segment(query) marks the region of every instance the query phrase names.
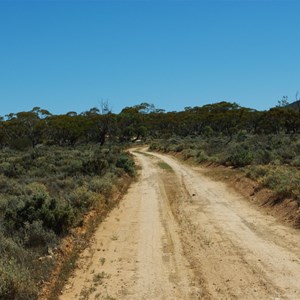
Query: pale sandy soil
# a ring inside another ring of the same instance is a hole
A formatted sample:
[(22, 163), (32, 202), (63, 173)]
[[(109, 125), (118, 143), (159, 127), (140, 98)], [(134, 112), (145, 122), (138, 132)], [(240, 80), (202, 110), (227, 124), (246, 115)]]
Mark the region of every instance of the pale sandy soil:
[[(204, 176), (201, 168), (193, 168), (184, 164), (169, 156), (153, 153), (149, 156), (142, 153), (146, 149), (139, 149), (139, 153), (133, 150), (137, 163), (141, 166), (140, 177), (132, 186), (120, 204), (98, 228), (89, 248), (82, 253), (75, 271), (63, 289), (60, 299), (220, 299), (300, 299), (300, 236), (298, 231), (280, 224), (272, 217), (262, 213), (245, 199), (224, 184), (212, 180)], [(172, 169), (160, 163), (166, 162)]]

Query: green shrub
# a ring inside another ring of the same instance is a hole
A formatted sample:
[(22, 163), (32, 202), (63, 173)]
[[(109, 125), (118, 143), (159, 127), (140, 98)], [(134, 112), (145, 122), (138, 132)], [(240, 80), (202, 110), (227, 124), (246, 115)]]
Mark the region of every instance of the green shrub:
[(268, 172), (266, 167), (262, 166), (251, 166), (246, 169), (245, 168), (246, 176), (254, 180), (259, 180), (264, 177), (267, 173)]
[(300, 156), (296, 155), (298, 156), (295, 156), (291, 162), (291, 165), (299, 167), (300, 165)]
[(58, 235), (66, 232), (68, 228), (71, 224), (74, 216), (71, 207), (61, 201), (56, 200), (58, 199), (51, 198), (46, 195), (42, 194), (33, 194), (33, 195), (25, 197), (22, 199), (13, 201), (7, 210), (4, 215), (4, 225), (6, 229), (12, 232), (14, 230), (19, 230), (23, 227), (26, 222), (32, 223), (35, 221), (43, 221), (43, 226), (47, 229), (52, 230)]
[(23, 237), (23, 241), (26, 247), (41, 247), (52, 246), (56, 245), (58, 240), (57, 237), (53, 231), (45, 229), (43, 225), (43, 221), (42, 220), (39, 220), (35, 221), (31, 222), (33, 223), (25, 222), (24, 224), (24, 228), (22, 229)]
[(184, 150), (184, 145), (182, 144), (178, 144), (180, 145), (174, 145), (174, 151), (176, 152), (180, 152)]
[(152, 142), (149, 147), (149, 150), (158, 150), (159, 148), (159, 143), (157, 142)]
[(135, 173), (135, 166), (134, 162), (128, 155), (124, 154), (122, 154), (118, 159), (116, 163), (116, 165), (117, 167), (122, 169), (131, 176), (133, 176)]
[(31, 280), (29, 272), (25, 269), (20, 267), (20, 266), (14, 259), (10, 258), (5, 258), (1, 257), (0, 260), (0, 299), (5, 300), (33, 300), (38, 299), (38, 292), (37, 288)]
[(243, 167), (252, 163), (253, 159), (253, 154), (248, 150), (241, 148), (237, 148), (233, 151), (235, 152), (229, 156), (227, 160), (232, 166), (237, 167)]
[(256, 164), (268, 164), (275, 161), (278, 157), (272, 150), (260, 149), (258, 149), (255, 151), (255, 155), (254, 160)]
[(26, 137), (20, 137), (12, 139), (11, 138), (9, 145), (12, 149), (21, 150), (25, 150), (31, 147), (32, 147), (31, 141)]
[(0, 174), (0, 194), (6, 195), (6, 196), (10, 195), (14, 195), (19, 196), (23, 194), (24, 194), (24, 186), (17, 181), (17, 180), (10, 178), (8, 178), (2, 174)]
[(71, 205), (81, 212), (85, 212), (90, 208), (92, 207), (99, 197), (98, 195), (88, 189), (88, 186), (84, 185), (79, 187), (78, 187), (73, 191), (71, 193), (68, 198)]
[(1, 231), (0, 236), (0, 259), (9, 258), (13, 258), (20, 266), (24, 265), (30, 261), (31, 255), (27, 253), (29, 252), (23, 247), (22, 248), (22, 243), (18, 242), (16, 236), (10, 237), (4, 236), (4, 235)]
[(300, 171), (294, 168), (285, 166), (252, 166), (245, 169), (246, 175), (250, 178), (256, 180), (261, 183), (261, 185), (272, 189), (278, 195), (285, 197), (291, 197), (296, 198), (300, 200), (300, 188), (299, 184), (300, 180)]
[(280, 167), (276, 167), (271, 169), (270, 169), (268, 173), (263, 178), (262, 182), (264, 185), (269, 187), (276, 191), (279, 194), (283, 196), (293, 196), (300, 199), (300, 188), (299, 184), (300, 180), (300, 172), (295, 170), (295, 169)]
[(46, 198), (50, 196), (49, 195), (47, 188), (44, 184), (37, 182), (33, 182), (29, 184), (28, 184), (25, 189), (27, 195), (34, 195), (44, 197)]
[(183, 156), (183, 159), (186, 160), (190, 158), (196, 157), (198, 152), (197, 150), (190, 149), (186, 149), (181, 152)]
[(22, 174), (24, 173), (24, 168), (19, 164), (17, 164), (13, 162), (2, 162), (0, 165), (0, 174), (3, 174), (8, 177), (18, 177)]
[[(36, 264), (38, 258), (48, 253), (48, 247), (54, 247), (68, 230), (81, 224), (83, 215), (92, 208), (103, 209), (103, 213), (107, 212), (111, 206), (110, 199), (118, 183), (118, 179), (126, 171), (130, 174), (134, 174), (134, 165), (130, 156), (126, 154), (121, 155), (120, 147), (110, 145), (108, 149), (97, 145), (83, 145), (75, 148), (61, 147), (54, 146), (29, 149), (25, 152), (17, 151), (7, 148), (0, 150), (0, 224), (1, 228), (0, 235), (0, 271), (0, 299), (36, 299), (36, 291), (35, 286), (50, 275), (55, 259), (46, 259)], [(3, 264), (11, 260), (13, 266)]]
[(97, 175), (103, 174), (106, 169), (107, 169), (109, 165), (107, 161), (103, 156), (99, 155), (94, 155), (92, 158), (82, 163), (82, 170), (85, 174), (94, 175), (92, 174)]
[(205, 151), (199, 150), (197, 153), (195, 160), (195, 161), (199, 163), (204, 162), (208, 160), (208, 156), (203, 152)]
[(209, 126), (205, 126), (203, 130), (203, 135), (206, 137), (212, 137), (215, 133), (213, 129)]
[(113, 188), (114, 184), (116, 183), (116, 179), (117, 179), (115, 175), (111, 173), (107, 173), (102, 177), (96, 177), (91, 180), (89, 184), (89, 187), (93, 192), (101, 194), (105, 196), (105, 197), (109, 197), (111, 195)]

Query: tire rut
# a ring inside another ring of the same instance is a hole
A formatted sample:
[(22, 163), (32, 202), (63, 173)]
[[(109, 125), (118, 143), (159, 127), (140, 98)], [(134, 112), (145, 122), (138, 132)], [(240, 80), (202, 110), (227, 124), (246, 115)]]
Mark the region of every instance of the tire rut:
[(89, 248), (83, 252), (77, 268), (62, 292), (61, 299), (189, 299), (300, 299), (300, 261), (299, 257), (300, 239), (297, 231), (279, 224), (273, 217), (265, 215), (248, 203), (246, 199), (222, 183), (211, 180), (202, 174), (200, 169), (194, 169), (169, 156), (156, 153), (149, 154), (144, 148), (132, 152), (141, 168), (140, 175), (120, 204), (98, 228)]

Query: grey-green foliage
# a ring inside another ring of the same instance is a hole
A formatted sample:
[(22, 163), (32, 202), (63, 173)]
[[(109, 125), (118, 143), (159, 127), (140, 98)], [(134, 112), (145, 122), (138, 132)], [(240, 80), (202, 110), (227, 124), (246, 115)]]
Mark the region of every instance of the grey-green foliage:
[(56, 247), (60, 239), (72, 228), (81, 224), (85, 213), (94, 208), (100, 209), (103, 214), (113, 205), (111, 197), (121, 176), (126, 173), (134, 175), (134, 164), (130, 155), (122, 152), (118, 147), (101, 148), (96, 145), (83, 145), (75, 148), (45, 147), (44, 146), (26, 151), (15, 151), (7, 149), (0, 150), (0, 299), (37, 299), (37, 285), (40, 280), (46, 280), (54, 263), (54, 258), (39, 261), (38, 259), (48, 254), (48, 249)]
[(34, 194), (29, 196), (25, 196), (10, 202), (4, 214), (4, 226), (10, 234), (17, 230), (21, 230), (26, 223), (32, 224), (37, 221), (41, 221), (44, 228), (53, 231), (59, 235), (65, 232), (72, 223), (73, 219), (73, 213), (71, 205), (64, 201), (41, 194)]
[(30, 278), (30, 273), (25, 269), (20, 267), (18, 263), (12, 258), (5, 258), (7, 259), (0, 258), (0, 299), (7, 300), (33, 300), (38, 299), (38, 293), (37, 288), (34, 283)]
[(124, 169), (125, 172), (132, 176), (134, 175), (135, 171), (135, 166), (134, 161), (127, 155), (124, 154), (120, 155), (116, 163), (116, 165), (119, 169), (120, 168)]
[(300, 135), (294, 135), (290, 136), (285, 134), (271, 135), (250, 135), (240, 131), (238, 134), (230, 138), (221, 135), (212, 137), (201, 136), (181, 138), (176, 136), (166, 140), (157, 140), (151, 143), (150, 149), (167, 152), (172, 151), (182, 153), (184, 158), (194, 158), (199, 161), (211, 161), (233, 166), (240, 167), (251, 164), (266, 164), (273, 163), (298, 165), (300, 160)]
[(243, 167), (252, 163), (254, 155), (250, 150), (240, 146), (237, 146), (232, 149), (231, 148), (231, 153), (229, 154), (227, 158), (227, 162), (231, 165), (235, 167)]
[(30, 265), (29, 263), (32, 255), (25, 249), (21, 245), (10, 238), (3, 235), (3, 233), (0, 233), (0, 299), (37, 299), (37, 289), (33, 281), (29, 271)]
[(299, 186), (300, 178), (300, 171), (290, 166), (267, 165), (263, 166), (262, 164), (257, 166), (250, 166), (245, 169), (247, 176), (252, 179), (257, 180), (264, 186), (268, 187), (275, 191), (277, 195), (284, 197), (291, 197), (300, 200), (300, 184)]

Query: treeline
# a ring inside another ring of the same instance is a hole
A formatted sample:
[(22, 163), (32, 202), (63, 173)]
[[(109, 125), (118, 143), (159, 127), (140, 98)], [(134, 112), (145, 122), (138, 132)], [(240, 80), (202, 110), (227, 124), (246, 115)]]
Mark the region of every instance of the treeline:
[(230, 137), (241, 131), (253, 134), (276, 134), (280, 133), (293, 134), (300, 132), (300, 112), (292, 108), (282, 107), (276, 107), (266, 111), (258, 111), (253, 109), (242, 107), (235, 103), (220, 102), (215, 104), (211, 104), (200, 107), (186, 107), (184, 111), (176, 112), (166, 112), (147, 103), (125, 108), (118, 114), (114, 114), (107, 108), (101, 110), (94, 108), (80, 114), (73, 112), (61, 115), (53, 115), (49, 111), (36, 107), (28, 112), (13, 113), (1, 118), (0, 127), (0, 147), (8, 147), (16, 149), (33, 148), (39, 144), (66, 146), (73, 146), (77, 144), (96, 143), (102, 145), (108, 140), (112, 142), (131, 142), (148, 137), (153, 138), (169, 137), (174, 135), (181, 136), (206, 135), (204, 136), (221, 135)]

